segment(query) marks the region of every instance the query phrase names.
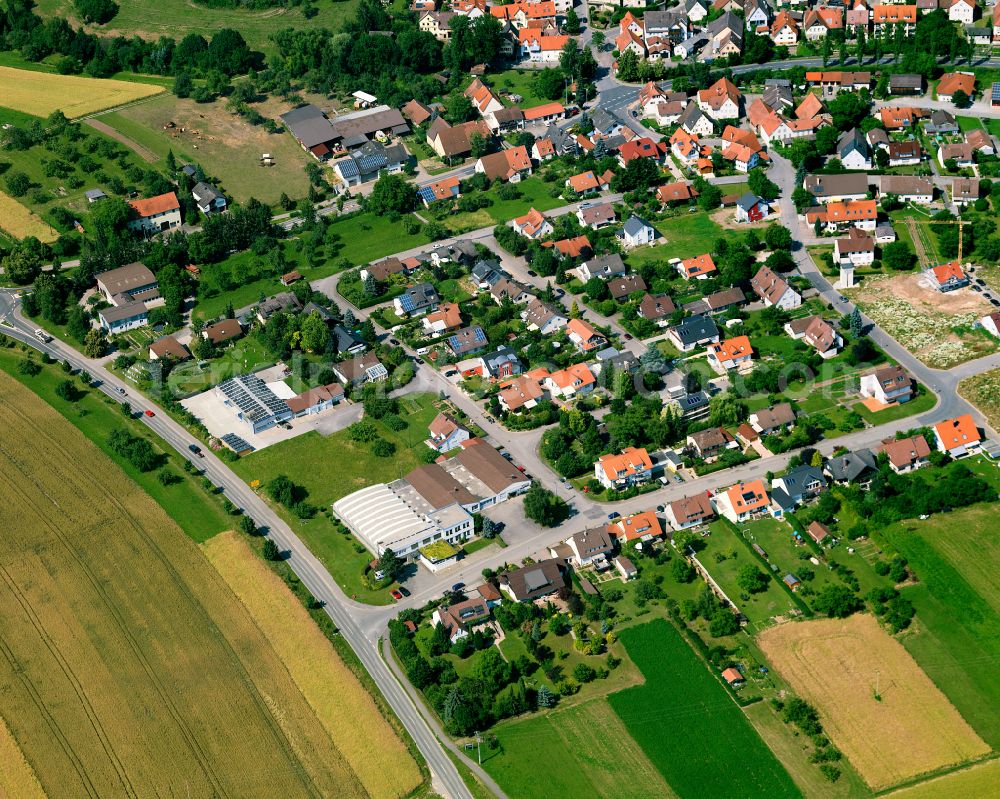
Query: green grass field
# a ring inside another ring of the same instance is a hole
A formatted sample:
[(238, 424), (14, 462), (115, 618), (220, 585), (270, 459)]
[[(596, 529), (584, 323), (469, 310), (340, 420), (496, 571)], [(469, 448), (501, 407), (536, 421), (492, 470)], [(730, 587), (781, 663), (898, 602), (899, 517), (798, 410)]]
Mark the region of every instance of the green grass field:
[(680, 797), (726, 797), (747, 796), (792, 797), (802, 795), (785, 770), (759, 737), (717, 678), (710, 673), (673, 626), (663, 619), (626, 630), (620, 636), (629, 654), (646, 678), (646, 684), (611, 695), (609, 702), (629, 731)]
[[(497, 92), (505, 91), (521, 95), (525, 99), (517, 105), (523, 109), (537, 106), (553, 101), (538, 94), (535, 87), (538, 70), (528, 69), (512, 69), (492, 74), (488, 74), (484, 80)], [(560, 102), (565, 98), (556, 98)]]
[[(141, 472), (107, 447), (107, 434), (116, 427), (124, 427), (134, 434), (145, 433), (146, 429), (140, 420), (126, 419), (114, 401), (94, 389), (87, 389), (84, 395), (75, 402), (68, 402), (55, 394), (55, 387), (68, 377), (58, 366), (43, 366), (42, 371), (34, 377), (21, 376), (17, 368), (24, 355), (15, 349), (0, 349), (0, 368), (28, 387), (73, 424), (115, 462), (153, 498), (192, 539), (201, 543), (222, 531), (233, 527), (236, 519), (224, 512), (219, 499), (206, 493), (197, 479), (181, 470), (181, 456), (170, 451), (166, 466), (182, 480), (171, 486), (161, 485), (156, 472)], [(82, 389), (82, 382), (72, 376), (73, 384)]]
[(487, 195), (493, 200), (493, 204), (485, 209), (495, 223), (505, 223), (511, 219), (524, 214), (532, 207), (539, 211), (545, 211), (565, 205), (565, 201), (558, 197), (551, 196), (550, 191), (553, 187), (563, 187), (560, 182), (545, 183), (540, 177), (531, 177), (515, 185), (522, 196), (512, 200), (503, 200), (496, 194), (500, 184), (487, 191)]
[(624, 799), (671, 798), (676, 796), (605, 700), (600, 698), (503, 725), (495, 729), (502, 751), (490, 756), (483, 765), (509, 796), (521, 799), (548, 799), (555, 796)]
[(875, 425), (882, 424), (926, 412), (932, 409), (937, 401), (936, 395), (929, 391), (924, 386), (918, 386), (919, 394), (913, 399), (906, 403), (889, 407), (874, 413), (868, 409), (860, 402), (854, 406), (854, 410), (858, 412), (866, 422)]
[[(426, 448), (427, 426), (437, 414), (436, 398), (429, 394), (413, 394), (400, 399), (400, 414), (410, 425), (398, 434), (376, 421), (380, 436), (396, 445), (396, 453), (388, 459), (371, 456), (369, 445), (351, 442), (346, 430), (324, 437), (316, 432), (309, 432), (243, 457), (232, 466), (235, 472), (248, 482), (259, 480), (263, 485), (281, 473), (309, 491), (308, 501), (326, 510), (336, 500), (363, 487), (400, 478), (421, 464), (420, 456)], [(388, 589), (372, 591), (361, 580), (371, 556), (352, 536), (339, 533), (322, 513), (311, 520), (298, 520), (281, 509), (283, 515), (345, 590), (370, 603), (386, 604), (389, 600)]]
[(683, 214), (661, 221), (653, 223), (662, 236), (654, 246), (638, 248), (627, 256), (627, 261), (635, 268), (649, 262), (665, 262), (671, 258), (690, 258), (711, 251), (717, 239), (735, 235), (736, 231), (727, 231), (712, 220), (708, 214), (701, 212), (689, 214)]
[[(210, 8), (183, 0), (159, 0), (155, 4), (137, 0), (119, 0), (120, 11), (110, 22), (103, 26), (89, 25), (88, 30), (106, 35), (139, 36), (150, 39), (168, 35), (179, 41), (188, 33), (196, 33), (206, 37), (223, 28), (233, 28), (239, 31), (251, 47), (270, 54), (275, 49), (268, 37), (284, 28), (326, 28), (337, 31), (356, 9), (356, 0), (324, 0), (316, 4), (319, 14), (307, 21), (299, 9), (279, 7), (257, 11), (229, 8)], [(39, 0), (36, 11), (42, 16), (68, 19), (75, 25), (79, 23), (71, 0)]]
[(1000, 744), (1000, 688), (988, 668), (1000, 658), (1000, 584), (996, 579), (1000, 564), (1000, 545), (996, 537), (996, 507), (988, 503), (946, 514), (937, 514), (926, 520), (910, 520), (893, 525), (876, 533), (876, 540), (906, 556), (920, 583), (904, 590), (915, 606), (917, 614), (913, 631), (902, 638), (904, 645), (980, 736), (995, 748)]

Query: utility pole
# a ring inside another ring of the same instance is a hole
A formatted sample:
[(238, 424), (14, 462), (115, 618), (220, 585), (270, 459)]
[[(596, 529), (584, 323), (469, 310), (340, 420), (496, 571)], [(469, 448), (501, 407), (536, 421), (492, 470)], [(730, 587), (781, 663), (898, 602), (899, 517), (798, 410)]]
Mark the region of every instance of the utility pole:
[(478, 762), (481, 767), (482, 762), (481, 757), (481, 739), (480, 735), (477, 730), (475, 733), (477, 745)]

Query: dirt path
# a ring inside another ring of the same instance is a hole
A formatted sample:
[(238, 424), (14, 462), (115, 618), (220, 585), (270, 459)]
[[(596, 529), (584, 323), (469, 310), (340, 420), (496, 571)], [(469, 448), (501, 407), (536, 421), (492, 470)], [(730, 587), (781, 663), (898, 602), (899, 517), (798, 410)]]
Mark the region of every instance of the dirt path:
[(926, 251), (924, 245), (916, 220), (910, 218), (906, 218), (906, 225), (908, 229), (915, 248), (920, 266), (923, 267), (931, 263)]
[(154, 163), (159, 160), (156, 154), (132, 139), (123, 134), (109, 125), (97, 119), (90, 118), (84, 120), (85, 124), (114, 139), (128, 147), (146, 161), (150, 163)]

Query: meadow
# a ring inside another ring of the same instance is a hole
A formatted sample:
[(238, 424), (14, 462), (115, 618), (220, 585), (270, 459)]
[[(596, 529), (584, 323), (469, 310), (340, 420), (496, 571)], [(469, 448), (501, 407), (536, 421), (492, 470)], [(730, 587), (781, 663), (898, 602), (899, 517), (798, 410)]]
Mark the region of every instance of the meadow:
[(72, 119), (161, 93), (164, 88), (153, 85), (125, 81), (54, 74), (0, 66), (0, 84), (4, 87), (2, 105), (21, 112), (45, 118), (54, 111), (59, 110)]
[[(178, 163), (200, 163), (222, 190), (239, 202), (247, 202), (252, 196), (274, 207), (283, 193), (293, 198), (305, 197), (309, 184), (304, 169), (311, 159), (287, 133), (270, 134), (261, 126), (255, 126), (227, 110), (224, 99), (202, 104), (169, 94), (102, 116), (100, 120), (149, 150), (162, 160), (171, 149)], [(262, 168), (259, 157), (266, 152), (272, 155), (276, 165)]]
[(817, 708), (825, 731), (871, 788), (878, 791), (918, 776), (986, 754), (990, 747), (980, 738), (897, 640), (888, 635), (873, 616), (858, 614), (843, 620), (833, 619), (814, 620), (771, 628), (756, 639), (771, 663), (800, 696)]
[(317, 717), (262, 631), (194, 543), (185, 537), (159, 506), (56, 412), (7, 375), (0, 375), (0, 423), (6, 431), (0, 457), (0, 524), (4, 530), (0, 580), (0, 679), (7, 688), (0, 695), (0, 713), (46, 794), (74, 796), (146, 796), (155, 794), (260, 797), (367, 796), (364, 787)]
[[(521, 799), (547, 799), (553, 796), (600, 797), (604, 799), (645, 799), (650, 796), (671, 799), (677, 796), (613, 711), (605, 698), (597, 698), (590, 701), (559, 708), (549, 713), (533, 715), (500, 727), (495, 730), (503, 750), (485, 760), (484, 766), (509, 796)], [(540, 779), (538, 768), (544, 763), (544, 778)]]
[(959, 392), (979, 409), (987, 418), (991, 426), (996, 430), (1000, 424), (1000, 367), (962, 380), (959, 386)]
[(294, 681), (333, 742), (357, 775), (370, 799), (393, 799), (409, 794), (422, 780), (419, 768), (394, 730), (380, 714), (374, 700), (343, 662), (300, 602), (277, 575), (234, 533), (228, 532), (215, 537), (202, 546), (206, 556), (239, 599), (285, 665)]
[[(672, 624), (664, 620), (655, 621), (623, 631), (621, 638), (631, 658), (646, 677), (646, 684), (610, 695), (609, 702), (628, 730), (679, 797), (721, 797), (744, 796), (791, 797), (802, 795), (785, 770), (761, 739), (716, 677), (712, 675)], [(737, 758), (740, 766), (733, 767), (733, 758)]]
[(16, 238), (21, 239), (32, 236), (43, 242), (50, 243), (56, 240), (58, 235), (54, 229), (33, 212), (11, 197), (0, 190), (0, 230)]
[[(119, 0), (119, 11), (111, 21), (104, 26), (92, 25), (84, 26), (90, 31), (109, 36), (120, 35), (128, 37), (136, 35), (149, 40), (169, 35), (179, 41), (187, 34), (194, 33), (207, 37), (223, 28), (234, 28), (240, 32), (250, 47), (268, 53), (275, 51), (269, 37), (274, 33), (285, 28), (315, 27), (336, 30), (355, 12), (356, 0), (340, 0), (316, 4), (317, 15), (307, 21), (299, 8), (274, 7), (257, 10), (224, 7), (212, 8), (183, 0), (159, 0), (155, 4), (140, 0)], [(80, 24), (72, 0), (39, 0), (37, 12), (44, 17), (59, 17)]]
[(986, 504), (934, 516), (926, 520), (909, 520), (889, 526), (874, 535), (878, 543), (905, 556), (919, 581), (903, 590), (917, 610), (916, 625), (900, 639), (904, 646), (980, 735), (995, 748), (1000, 747), (1000, 689), (986, 666), (1000, 658), (1000, 591), (994, 578), (1000, 568), (1000, 556), (996, 543), (996, 506)]

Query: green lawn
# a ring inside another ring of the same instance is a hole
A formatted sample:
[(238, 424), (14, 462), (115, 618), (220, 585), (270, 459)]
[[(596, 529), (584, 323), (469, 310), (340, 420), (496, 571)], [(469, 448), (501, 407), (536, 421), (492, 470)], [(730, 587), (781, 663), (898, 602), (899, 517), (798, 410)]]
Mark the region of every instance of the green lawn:
[(682, 797), (727, 797), (748, 796), (793, 797), (802, 795), (785, 770), (759, 737), (716, 676), (709, 672), (672, 624), (664, 620), (656, 620), (644, 625), (625, 630), (621, 637), (629, 655), (646, 678), (645, 684), (610, 695), (609, 702), (624, 724), (677, 794)]
[(898, 523), (878, 532), (874, 539), (906, 557), (920, 582), (903, 590), (917, 609), (915, 628), (902, 638), (904, 645), (982, 738), (996, 748), (1000, 743), (1000, 687), (988, 668), (1000, 658), (1000, 584), (995, 577), (1000, 571), (1000, 540), (996, 535), (996, 504), (983, 504), (945, 514), (937, 514), (926, 520), (910, 520)]
[[(243, 457), (232, 468), (248, 483), (257, 480), (263, 485), (281, 473), (308, 491), (308, 501), (326, 510), (336, 500), (363, 487), (400, 478), (423, 463), (420, 457), (426, 449), (427, 426), (437, 414), (436, 398), (429, 394), (413, 394), (400, 399), (400, 414), (410, 425), (398, 434), (376, 421), (380, 436), (396, 445), (396, 452), (391, 458), (377, 458), (370, 453), (370, 445), (351, 442), (347, 429), (325, 437), (316, 432), (309, 432)], [(372, 556), (352, 536), (339, 532), (324, 514), (306, 521), (294, 518), (282, 510), (282, 514), (344, 589), (361, 600), (376, 604), (386, 604), (389, 600), (388, 589), (370, 590), (363, 580), (363, 572)]]
[(669, 799), (676, 796), (605, 700), (596, 699), (498, 726), (494, 731), (500, 743), (500, 752), (484, 753), (484, 766), (509, 796), (519, 799), (550, 799), (557, 796), (614, 799)]
[(690, 214), (682, 214), (653, 224), (662, 236), (654, 246), (638, 248), (627, 256), (627, 261), (635, 268), (649, 262), (664, 262), (672, 258), (689, 258), (711, 251), (717, 239), (735, 236), (735, 231), (727, 231), (717, 224), (704, 211)]
[(979, 117), (957, 116), (956, 120), (962, 133), (974, 130), (983, 129)]
[[(541, 96), (536, 90), (536, 79), (539, 71), (532, 69), (511, 69), (487, 75), (485, 81), (497, 92), (505, 91), (521, 95), (524, 99), (518, 105), (522, 108), (528, 108), (552, 102), (549, 98)], [(564, 98), (560, 97), (555, 100), (562, 102)]]
[(869, 410), (860, 402), (853, 407), (868, 423), (876, 425), (901, 419), (926, 412), (932, 409), (936, 403), (936, 396), (921, 385), (918, 385), (918, 394), (913, 399), (906, 403), (889, 407), (874, 413)]
[(191, 360), (178, 365), (170, 372), (167, 381), (175, 396), (186, 397), (206, 390), (231, 377), (259, 370), (275, 364), (275, 359), (267, 350), (256, 334), (251, 334), (233, 344), (204, 369), (199, 368), (197, 362)]
[(549, 193), (553, 187), (562, 188), (562, 182), (545, 183), (540, 177), (534, 176), (515, 184), (521, 196), (512, 200), (502, 200), (497, 193), (499, 184), (488, 190), (487, 195), (493, 200), (493, 204), (486, 209), (494, 223), (503, 224), (514, 218), (526, 214), (531, 207), (539, 211), (545, 211), (565, 205), (565, 201), (559, 197), (554, 197)]
[[(705, 539), (706, 548), (697, 555), (700, 561), (731, 599), (749, 619), (753, 629), (762, 629), (770, 625), (770, 617), (786, 614), (796, 609), (795, 604), (779, 584), (786, 573), (791, 570), (790, 565), (776, 572), (769, 572), (751, 553), (726, 522), (718, 520), (710, 525), (711, 535)], [(737, 583), (737, 576), (741, 568), (749, 564), (771, 575), (766, 591), (753, 595), (744, 595)], [(770, 536), (791, 535), (790, 527), (771, 518), (751, 524), (740, 525), (740, 530), (749, 529), (754, 536), (765, 533)], [(717, 556), (724, 556), (724, 560), (718, 560)]]
[[(198, 479), (181, 470), (182, 457), (169, 448), (162, 446), (140, 420), (125, 418), (116, 402), (96, 389), (87, 389), (81, 398), (72, 403), (62, 399), (55, 394), (55, 387), (64, 380), (71, 379), (76, 387), (83, 388), (79, 378), (65, 374), (57, 365), (43, 366), (42, 371), (34, 377), (26, 377), (18, 372), (18, 365), (24, 356), (16, 350), (3, 348), (0, 352), (0, 368), (28, 387), (71, 422), (114, 461), (153, 498), (193, 540), (202, 542), (235, 525), (236, 519), (224, 512), (219, 498), (206, 492)], [(110, 431), (120, 427), (152, 439), (158, 449), (166, 454), (167, 469), (182, 479), (173, 485), (164, 486), (157, 477), (158, 472), (141, 472), (107, 447), (107, 437)]]
[[(268, 54), (275, 52), (275, 47), (268, 37), (285, 28), (339, 29), (354, 12), (357, 2), (350, 0), (316, 4), (317, 15), (307, 21), (298, 7), (265, 8), (254, 10), (222, 6), (215, 8), (182, 0), (159, 0), (155, 4), (138, 0), (118, 0), (119, 10), (116, 16), (104, 26), (88, 26), (89, 30), (106, 35), (140, 36), (153, 39), (163, 36), (170, 36), (179, 41), (191, 32), (207, 37), (221, 28), (236, 28), (252, 48), (259, 49)], [(39, 0), (36, 11), (43, 17), (54, 17), (70, 20), (75, 27), (79, 22), (71, 0)]]

